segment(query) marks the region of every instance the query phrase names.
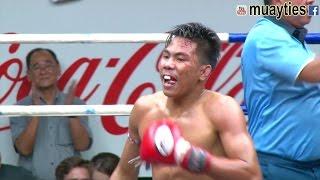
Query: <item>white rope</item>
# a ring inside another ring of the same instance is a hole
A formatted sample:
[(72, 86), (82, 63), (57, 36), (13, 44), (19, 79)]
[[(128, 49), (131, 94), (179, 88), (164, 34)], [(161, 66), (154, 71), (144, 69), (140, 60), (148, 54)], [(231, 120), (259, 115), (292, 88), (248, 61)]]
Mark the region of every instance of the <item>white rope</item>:
[(57, 116), (80, 116), (107, 115), (126, 116), (130, 115), (133, 105), (116, 105), (32, 105), (28, 106), (16, 105), (0, 105), (0, 116)]
[[(94, 33), (90, 34), (0, 34), (0, 43), (4, 44), (5, 43), (33, 43), (37, 44), (42, 43), (158, 43), (165, 42), (166, 38), (167, 38), (168, 34), (164, 33)], [(228, 42), (229, 37), (229, 33), (217, 33), (222, 42)]]

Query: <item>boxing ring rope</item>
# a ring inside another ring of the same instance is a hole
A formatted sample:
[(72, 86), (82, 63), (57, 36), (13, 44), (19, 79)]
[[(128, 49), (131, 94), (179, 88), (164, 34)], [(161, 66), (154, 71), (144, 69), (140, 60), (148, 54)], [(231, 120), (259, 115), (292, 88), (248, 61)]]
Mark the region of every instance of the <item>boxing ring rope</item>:
[(90, 116), (107, 115), (126, 116), (130, 115), (133, 105), (126, 105), (119, 104), (115, 105), (32, 105), (28, 106), (20, 105), (0, 105), (0, 116), (12, 116), (10, 117), (17, 116)]
[[(27, 106), (17, 105), (0, 105), (0, 116), (12, 117), (21, 116), (98, 116), (102, 115), (109, 116), (129, 116), (134, 105), (122, 104), (118, 104), (116, 105), (31, 105)], [(247, 115), (247, 109), (244, 103), (240, 105), (245, 115)]]
[[(94, 33), (92, 34), (0, 34), (0, 44), (15, 43), (26, 43), (30, 44), (49, 43), (162, 43), (164, 42), (169, 34), (163, 33)], [(134, 105), (124, 105), (118, 104), (116, 105), (43, 105), (39, 106), (33, 105), (28, 106), (10, 105), (0, 105), (0, 116), (83, 116), (104, 115), (129, 116)], [(246, 33), (217, 33), (222, 42), (228, 42), (232, 43), (237, 42), (244, 42), (247, 35)], [(305, 40), (310, 44), (320, 44), (320, 33), (308, 33)], [(245, 105), (243, 103), (241, 107), (244, 113), (247, 113)]]
[[(9, 43), (26, 43), (30, 44), (49, 43), (160, 43), (165, 42), (166, 38), (167, 38), (168, 34), (164, 33), (93, 33), (91, 34), (0, 34), (0, 44)], [(217, 33), (222, 42), (244, 42), (247, 35), (246, 33)], [(320, 44), (320, 33), (308, 33), (306, 37), (306, 42), (310, 44)]]

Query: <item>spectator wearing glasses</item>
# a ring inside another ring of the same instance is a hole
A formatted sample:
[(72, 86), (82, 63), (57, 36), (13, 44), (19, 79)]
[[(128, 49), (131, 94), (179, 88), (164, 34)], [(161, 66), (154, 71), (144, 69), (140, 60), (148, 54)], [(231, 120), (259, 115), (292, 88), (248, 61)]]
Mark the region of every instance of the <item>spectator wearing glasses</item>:
[[(10, 118), (13, 140), (16, 151), (19, 155), (19, 159), (18, 164), (30, 171), (36, 176), (41, 179), (55, 179), (54, 175), (55, 169), (59, 162), (68, 157), (80, 155), (80, 151), (88, 150), (92, 142), (91, 133), (88, 126), (87, 117), (78, 117), (74, 116), (68, 117), (57, 117), (49, 116), (47, 117), (14, 117)], [(73, 82), (66, 95), (57, 89), (57, 82), (61, 72), (60, 64), (56, 55), (52, 50), (43, 48), (37, 48), (30, 51), (26, 56), (27, 74), (28, 78), (31, 82), (32, 86), (32, 94), (17, 102), (17, 105), (81, 105), (85, 103), (74, 96), (75, 86)]]

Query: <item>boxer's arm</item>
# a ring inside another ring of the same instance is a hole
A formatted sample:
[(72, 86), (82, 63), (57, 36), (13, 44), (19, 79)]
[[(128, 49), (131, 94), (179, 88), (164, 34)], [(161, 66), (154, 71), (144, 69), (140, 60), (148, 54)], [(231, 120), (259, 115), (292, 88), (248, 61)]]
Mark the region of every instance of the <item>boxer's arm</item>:
[(143, 107), (141, 100), (138, 100), (135, 104), (130, 116), (129, 123), (129, 135), (125, 143), (125, 145), (121, 156), (120, 161), (117, 167), (113, 173), (111, 177), (111, 180), (125, 180), (123, 179), (130, 180), (137, 179), (139, 170), (139, 168), (134, 166), (136, 165), (132, 163), (127, 163), (131, 160), (139, 156), (139, 144), (137, 144), (140, 139), (138, 132), (138, 125), (139, 121), (143, 115), (144, 112), (142, 107)]
[(113, 173), (111, 177), (111, 180), (124, 180), (122, 179), (130, 180), (132, 179), (133, 180), (137, 179), (138, 175), (139, 168), (137, 168), (132, 164), (128, 163), (130, 160), (138, 156), (139, 155), (138, 150), (139, 152), (139, 146), (135, 144), (128, 140), (127, 139), (121, 156), (120, 161), (117, 167)]
[[(260, 170), (257, 159), (256, 153), (251, 138), (248, 133), (246, 127), (246, 122), (243, 113), (240, 108), (236, 101), (229, 97), (223, 97), (223, 99), (219, 106), (220, 107), (218, 113), (219, 120), (214, 122), (217, 127), (219, 136), (222, 142), (223, 147), (228, 158), (211, 155), (210, 160), (210, 167), (206, 174), (216, 179), (235, 179), (239, 180), (262, 179)], [(211, 106), (211, 113), (214, 111)]]
[(297, 79), (301, 81), (304, 81), (313, 83), (320, 82), (320, 75), (319, 77), (320, 69), (320, 56), (316, 57), (306, 65), (305, 66), (299, 74)]

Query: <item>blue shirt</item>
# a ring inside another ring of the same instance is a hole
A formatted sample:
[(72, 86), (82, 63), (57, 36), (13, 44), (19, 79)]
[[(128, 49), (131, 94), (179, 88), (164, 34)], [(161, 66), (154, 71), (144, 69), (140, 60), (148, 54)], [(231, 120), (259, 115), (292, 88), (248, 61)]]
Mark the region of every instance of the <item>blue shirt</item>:
[[(46, 117), (40, 117), (35, 143), (33, 148), (33, 152), (30, 156), (26, 156), (20, 155), (19, 158), (18, 165), (19, 165), (32, 172), (38, 178), (47, 180), (51, 180), (55, 179), (55, 168), (60, 162), (66, 158), (73, 156), (80, 156), (80, 152), (79, 152), (74, 149), (70, 130), (69, 119), (68, 117), (56, 116), (50, 116)], [(20, 135), (27, 126), (32, 119), (29, 117), (24, 117), (11, 117), (10, 119), (13, 142), (15, 142), (16, 138)], [(92, 139), (91, 132), (88, 125), (88, 116), (80, 116), (80, 120), (81, 124), (85, 127), (89, 135), (90, 139)], [(60, 92), (56, 95), (55, 105), (63, 105), (66, 95)], [(19, 105), (29, 105), (33, 103), (30, 95), (17, 103)], [(77, 98), (75, 98), (73, 104), (78, 105), (82, 105), (85, 103)], [(41, 102), (45, 105), (44, 101)]]
[(248, 111), (248, 129), (254, 141), (257, 151), (274, 154), (294, 160), (307, 161), (320, 159), (320, 87), (318, 83), (311, 83), (298, 81), (297, 77), (302, 70), (315, 56), (304, 42), (300, 42), (298, 37), (293, 36), (293, 27), (283, 22), (262, 18), (255, 25), (250, 31), (248, 35), (243, 48), (241, 65), (244, 88), (244, 96)]

